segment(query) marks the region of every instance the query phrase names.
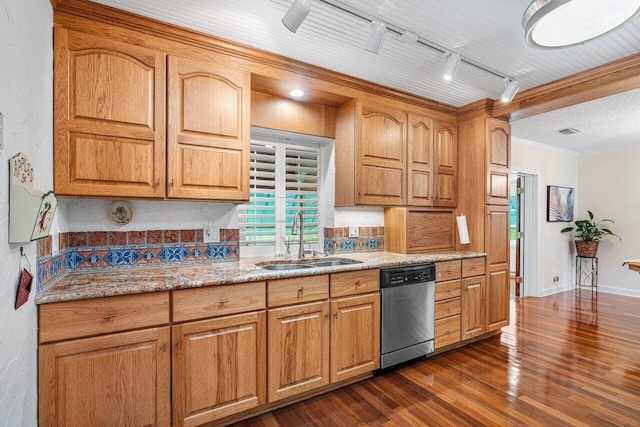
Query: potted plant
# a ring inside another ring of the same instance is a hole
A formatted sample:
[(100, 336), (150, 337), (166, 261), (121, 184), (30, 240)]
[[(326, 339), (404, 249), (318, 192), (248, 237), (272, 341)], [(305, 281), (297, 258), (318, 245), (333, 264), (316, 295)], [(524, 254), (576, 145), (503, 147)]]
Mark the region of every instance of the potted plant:
[(577, 239), (575, 242), (578, 257), (587, 257), (592, 258), (596, 256), (599, 242), (603, 236), (615, 236), (622, 240), (619, 236), (606, 227), (608, 223), (614, 224), (614, 220), (604, 219), (597, 222), (594, 220), (594, 216), (592, 212), (587, 210), (589, 219), (575, 221), (573, 226), (566, 227), (561, 230), (562, 233), (574, 232)]

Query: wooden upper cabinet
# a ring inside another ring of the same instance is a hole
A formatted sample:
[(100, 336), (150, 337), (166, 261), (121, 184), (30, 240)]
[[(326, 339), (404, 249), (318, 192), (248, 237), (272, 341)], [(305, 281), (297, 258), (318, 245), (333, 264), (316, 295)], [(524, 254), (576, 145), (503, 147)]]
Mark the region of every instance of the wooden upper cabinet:
[(443, 207), (455, 207), (457, 203), (457, 134), (456, 125), (438, 122), (436, 128), (436, 135), (434, 155), (435, 180), (434, 193), (435, 199), (433, 205)]
[(356, 204), (391, 205), (404, 205), (406, 201), (405, 175), (406, 171), (406, 126), (407, 118), (404, 112), (384, 107), (362, 103), (359, 119), (360, 136), (357, 145), (357, 156), (358, 178)]
[(55, 192), (60, 195), (71, 196), (150, 198), (163, 198), (164, 192), (165, 147), (165, 54), (151, 49), (116, 42), (107, 37), (98, 37), (55, 27), (55, 96), (54, 109), (55, 115), (54, 148)]
[(231, 200), (249, 200), (250, 112), (250, 73), (222, 66), (216, 63), (193, 60), (171, 56), (168, 60), (168, 123), (167, 130), (168, 152), (168, 198)]
[(408, 176), (407, 185), (407, 204), (413, 206), (433, 206), (434, 200), (434, 120), (429, 118), (413, 114), (409, 114), (408, 140), (407, 151), (408, 155), (407, 164), (407, 172)]
[(487, 118), (486, 131), (486, 162), (487, 184), (486, 203), (496, 205), (509, 205), (509, 200), (510, 145), (510, 127), (509, 123), (495, 119)]

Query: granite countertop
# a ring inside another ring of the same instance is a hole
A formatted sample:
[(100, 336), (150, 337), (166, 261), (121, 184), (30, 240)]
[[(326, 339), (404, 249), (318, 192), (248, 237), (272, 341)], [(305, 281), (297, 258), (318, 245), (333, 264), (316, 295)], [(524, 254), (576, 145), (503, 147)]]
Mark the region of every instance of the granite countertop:
[(242, 258), (237, 262), (208, 263), (128, 269), (120, 269), (92, 272), (77, 272), (69, 273), (36, 297), (36, 304), (40, 304), (151, 292), (165, 291), (258, 281), (378, 268), (479, 257), (487, 254), (467, 251), (449, 251), (424, 254), (402, 254), (386, 252), (351, 253), (318, 258), (318, 260), (341, 259), (345, 258), (361, 262), (360, 263), (328, 267), (274, 271), (261, 268), (255, 264), (273, 261), (284, 262), (283, 258), (264, 257)]

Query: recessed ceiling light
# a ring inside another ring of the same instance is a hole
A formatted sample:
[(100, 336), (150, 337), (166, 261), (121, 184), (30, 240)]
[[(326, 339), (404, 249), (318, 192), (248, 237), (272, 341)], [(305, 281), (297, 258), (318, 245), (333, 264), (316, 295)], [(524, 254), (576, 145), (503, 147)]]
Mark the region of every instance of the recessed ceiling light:
[(289, 95), (294, 98), (298, 98), (302, 97), (306, 94), (303, 90), (299, 89), (295, 89), (290, 91), (289, 90)]

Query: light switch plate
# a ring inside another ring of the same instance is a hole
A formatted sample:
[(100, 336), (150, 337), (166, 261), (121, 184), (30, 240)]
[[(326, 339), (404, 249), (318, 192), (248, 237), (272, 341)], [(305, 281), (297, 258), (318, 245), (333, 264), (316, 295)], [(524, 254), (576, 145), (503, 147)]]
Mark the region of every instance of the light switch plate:
[(203, 229), (203, 237), (204, 243), (216, 243), (220, 241), (220, 228), (210, 227), (212, 226), (206, 225)]
[(349, 237), (358, 237), (359, 235), (359, 231), (358, 226), (349, 226)]

